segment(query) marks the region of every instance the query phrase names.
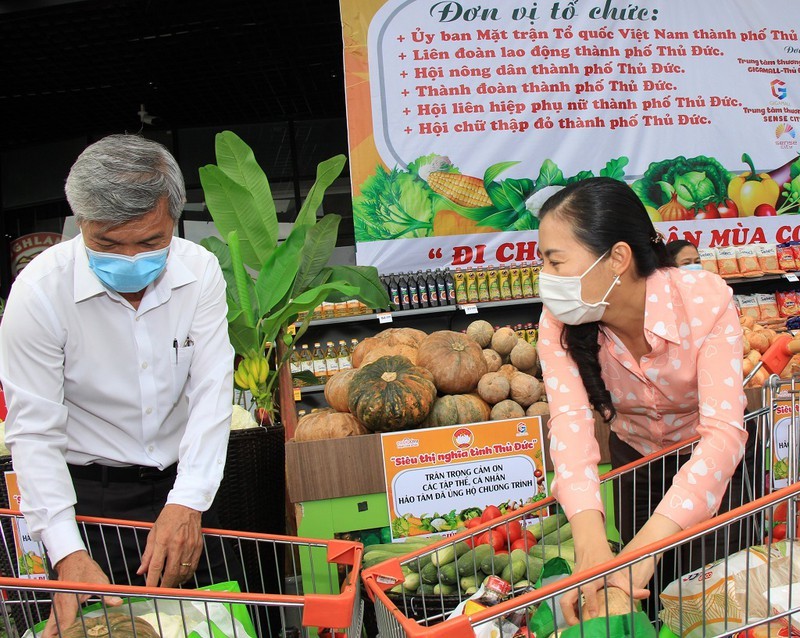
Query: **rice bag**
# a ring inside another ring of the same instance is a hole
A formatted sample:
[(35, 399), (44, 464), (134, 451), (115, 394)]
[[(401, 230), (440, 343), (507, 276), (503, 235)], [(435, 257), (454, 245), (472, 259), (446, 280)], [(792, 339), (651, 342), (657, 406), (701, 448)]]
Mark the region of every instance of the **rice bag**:
[(723, 277), (739, 277), (739, 269), (736, 251), (735, 247), (716, 248), (718, 272)]
[(762, 276), (763, 272), (760, 268), (758, 256), (758, 251), (755, 246), (750, 245), (748, 246), (740, 246), (736, 248), (737, 261), (740, 275), (746, 277), (753, 277)]
[(757, 251), (760, 270), (766, 273), (781, 273), (780, 265), (779, 267), (776, 245), (774, 244), (757, 244), (755, 247)]
[(760, 317), (761, 320), (776, 319), (780, 317), (779, 311), (775, 295), (772, 293), (759, 293), (755, 295), (759, 307)]
[(712, 248), (698, 248), (698, 251), (701, 261), (702, 268), (707, 271), (719, 274), (716, 251)]
[(662, 605), (661, 620), (677, 635), (687, 638), (697, 638), (719, 635), (768, 616), (770, 611), (764, 592), (773, 588), (790, 584), (790, 573), (795, 584), (800, 578), (800, 543), (787, 541), (781, 541), (770, 545), (754, 546), (736, 553), (684, 576), (668, 585), (660, 595)]

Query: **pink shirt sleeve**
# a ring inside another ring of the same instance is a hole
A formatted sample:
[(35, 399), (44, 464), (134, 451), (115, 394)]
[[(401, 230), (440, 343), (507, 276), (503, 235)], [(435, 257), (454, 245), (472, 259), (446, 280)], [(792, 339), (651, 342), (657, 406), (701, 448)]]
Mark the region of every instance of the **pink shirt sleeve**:
[(708, 286), (702, 286), (691, 300), (691, 325), (689, 338), (702, 342), (697, 352), (696, 360), (699, 406), (699, 420), (697, 431), (701, 438), (690, 458), (681, 468), (673, 480), (673, 484), (655, 511), (665, 516), (684, 528), (708, 519), (717, 511), (732, 474), (743, 456), (747, 433), (743, 426), (745, 404), (746, 400), (742, 388), (742, 330), (735, 310), (731, 302), (731, 290), (722, 282), (709, 277)]
[(554, 464), (555, 476), (552, 486), (552, 492), (570, 519), (576, 513), (586, 510), (604, 511), (599, 488), (598, 465), (600, 458), (599, 445), (595, 437), (595, 425), (594, 414), (576, 364), (561, 346), (562, 324), (543, 309), (539, 326), (539, 338), (537, 343), (550, 410), (549, 430), (551, 458)]

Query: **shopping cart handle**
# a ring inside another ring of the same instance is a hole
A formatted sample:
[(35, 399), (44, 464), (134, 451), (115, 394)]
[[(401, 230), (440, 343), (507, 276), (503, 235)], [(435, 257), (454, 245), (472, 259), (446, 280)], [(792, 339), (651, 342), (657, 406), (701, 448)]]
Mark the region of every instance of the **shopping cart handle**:
[(761, 358), (764, 368), (771, 374), (780, 374), (788, 364), (793, 355), (800, 354), (800, 339), (795, 339), (789, 334), (778, 336), (775, 340), (764, 353)]

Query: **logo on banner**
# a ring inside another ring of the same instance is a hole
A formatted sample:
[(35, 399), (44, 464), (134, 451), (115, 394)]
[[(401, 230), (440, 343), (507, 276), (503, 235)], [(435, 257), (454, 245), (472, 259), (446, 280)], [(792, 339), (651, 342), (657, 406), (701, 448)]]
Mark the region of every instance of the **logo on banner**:
[(770, 84), (772, 93), (772, 95), (779, 100), (784, 100), (787, 96), (787, 92), (786, 83), (779, 79), (773, 79)]
[(516, 430), (516, 435), (517, 437), (526, 436), (528, 435), (528, 431), (527, 424), (523, 422), (521, 422), (517, 425)]
[(419, 447), (419, 440), (408, 437), (404, 438), (404, 439), (397, 441), (396, 445), (398, 449), (402, 449), (415, 447)]
[(459, 448), (468, 448), (474, 443), (474, 436), (472, 431), (467, 428), (460, 428), (453, 433), (453, 443)]
[(786, 121), (783, 121), (776, 126), (775, 133), (776, 141), (774, 143), (782, 149), (791, 149), (797, 145), (796, 137), (797, 133), (793, 126)]

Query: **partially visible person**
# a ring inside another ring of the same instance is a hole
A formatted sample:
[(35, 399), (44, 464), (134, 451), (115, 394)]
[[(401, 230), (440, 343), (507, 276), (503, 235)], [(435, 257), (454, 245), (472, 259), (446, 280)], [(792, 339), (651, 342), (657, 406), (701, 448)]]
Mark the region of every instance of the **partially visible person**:
[[(654, 463), (648, 474), (636, 474), (638, 485), (622, 479), (614, 496), (617, 526), (627, 552), (661, 540), (742, 502), (741, 460), (748, 437), (743, 421), (745, 400), (742, 388), (742, 334), (730, 289), (720, 277), (708, 272), (690, 273), (672, 266), (665, 246), (636, 195), (625, 183), (607, 178), (592, 178), (570, 185), (547, 200), (540, 211), (539, 248), (544, 260), (538, 286), (543, 303), (538, 345), (551, 415), (548, 425), (555, 475), (552, 490), (572, 524), (578, 573), (613, 558), (605, 537), (605, 515), (598, 478), (599, 446), (594, 434), (596, 411), (610, 426), (611, 465), (617, 468), (699, 434), (700, 442), (677, 463)], [(593, 581), (580, 587), (587, 600), (580, 613), (592, 618), (598, 611), (597, 589), (605, 585), (619, 588), (636, 598), (647, 598), (659, 588), (653, 585), (654, 561), (638, 562), (628, 575), (617, 571), (606, 581)], [(563, 595), (561, 605), (568, 623), (578, 622), (578, 590)], [(707, 559), (729, 550), (727, 545), (695, 552), (692, 559)], [(731, 545), (745, 537), (731, 532)]]
[(689, 241), (683, 240), (674, 240), (666, 244), (667, 252), (674, 266), (688, 270), (702, 270), (701, 259), (697, 247)]
[[(233, 350), (227, 332), (225, 282), (217, 259), (200, 245), (172, 236), (185, 201), (184, 181), (177, 163), (164, 146), (135, 135), (111, 135), (87, 147), (73, 165), (66, 182), (66, 195), (82, 234), (43, 252), (22, 271), (12, 287), (0, 329), (0, 377), (8, 403), (6, 438), (19, 479), (23, 511), (33, 537), (43, 540), (59, 580), (106, 584), (111, 574), (115, 583), (174, 587), (196, 575), (198, 585), (226, 579), (221, 546), (204, 548), (201, 525), (220, 527), (212, 503), (223, 475), (232, 409)], [(148, 536), (82, 536), (75, 514), (155, 522)], [(75, 620), (78, 604), (75, 595), (58, 594), (44, 636), (56, 635), (55, 617), (62, 628)]]

